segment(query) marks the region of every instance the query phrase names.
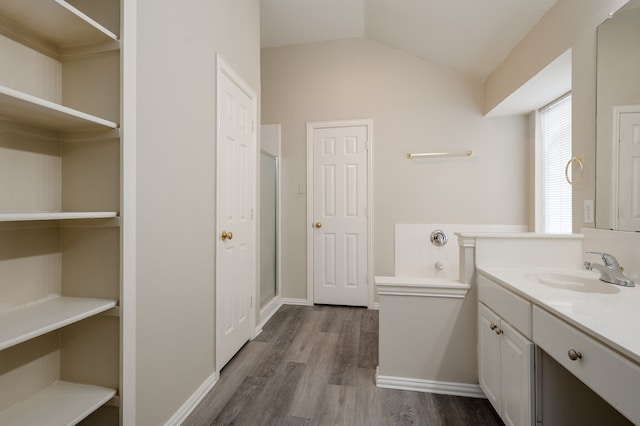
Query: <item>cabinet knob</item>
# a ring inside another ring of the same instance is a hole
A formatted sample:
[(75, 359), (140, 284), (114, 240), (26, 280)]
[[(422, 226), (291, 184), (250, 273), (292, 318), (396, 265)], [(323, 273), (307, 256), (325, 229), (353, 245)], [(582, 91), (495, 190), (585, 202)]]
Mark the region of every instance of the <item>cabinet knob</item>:
[(322, 227), (322, 223), (320, 222), (316, 222), (314, 226), (316, 227), (314, 228), (320, 229)]
[(575, 361), (579, 359), (582, 359), (582, 354), (579, 352), (573, 349), (570, 349), (568, 352), (568, 356), (570, 360)]
[(224, 241), (228, 239), (229, 240), (231, 240), (233, 237), (233, 235), (231, 231), (227, 232), (228, 231), (222, 231), (221, 235), (221, 239)]
[(490, 328), (491, 330), (495, 330), (497, 327), (497, 325), (493, 323), (490, 323)]
[(503, 334), (503, 330), (501, 328), (497, 327), (495, 330), (495, 332), (498, 336), (499, 335)]

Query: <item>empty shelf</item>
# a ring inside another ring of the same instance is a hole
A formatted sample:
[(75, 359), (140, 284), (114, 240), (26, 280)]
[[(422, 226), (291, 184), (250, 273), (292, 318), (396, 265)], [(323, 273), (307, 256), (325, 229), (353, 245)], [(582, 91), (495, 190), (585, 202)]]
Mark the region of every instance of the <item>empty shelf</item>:
[(118, 39), (116, 35), (70, 4), (62, 0), (0, 0), (0, 15), (4, 16), (9, 22), (18, 27), (55, 46), (62, 47), (81, 45), (93, 45)]
[(29, 126), (58, 131), (102, 129), (111, 129), (119, 127), (116, 123), (51, 102), (4, 86), (0, 86), (0, 116)]
[(115, 300), (85, 298), (63, 297), (56, 297), (44, 301), (31, 304), (12, 310), (0, 314), (0, 350), (10, 347), (105, 311), (117, 306)]
[(116, 390), (90, 385), (84, 385), (60, 381), (56, 381), (51, 386), (16, 404), (0, 413), (0, 424), (4, 426), (43, 425), (75, 425), (115, 396)]
[(29, 212), (25, 213), (0, 213), (0, 222), (36, 221), (64, 220), (85, 219), (99, 219), (116, 218), (119, 214), (116, 212)]

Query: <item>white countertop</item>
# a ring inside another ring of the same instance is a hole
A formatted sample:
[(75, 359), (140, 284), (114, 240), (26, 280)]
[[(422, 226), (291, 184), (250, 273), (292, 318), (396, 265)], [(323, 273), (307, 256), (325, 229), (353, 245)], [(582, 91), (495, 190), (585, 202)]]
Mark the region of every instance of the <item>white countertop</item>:
[(623, 287), (601, 282), (607, 292), (582, 292), (549, 286), (528, 278), (528, 274), (546, 274), (555, 273), (596, 279), (600, 276), (599, 272), (573, 269), (484, 267), (478, 264), (477, 270), (534, 304), (545, 309), (578, 328), (599, 341), (640, 364), (640, 283), (636, 283), (636, 287)]

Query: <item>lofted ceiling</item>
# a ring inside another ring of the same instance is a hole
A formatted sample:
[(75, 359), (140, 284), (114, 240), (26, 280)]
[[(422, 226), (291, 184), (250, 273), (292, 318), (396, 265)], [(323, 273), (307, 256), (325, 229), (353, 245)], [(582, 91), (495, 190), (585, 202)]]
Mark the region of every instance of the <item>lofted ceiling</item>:
[(557, 0), (261, 0), (261, 47), (273, 47), (357, 37), (366, 37), (417, 56), (458, 70), (483, 80), (487, 77)]

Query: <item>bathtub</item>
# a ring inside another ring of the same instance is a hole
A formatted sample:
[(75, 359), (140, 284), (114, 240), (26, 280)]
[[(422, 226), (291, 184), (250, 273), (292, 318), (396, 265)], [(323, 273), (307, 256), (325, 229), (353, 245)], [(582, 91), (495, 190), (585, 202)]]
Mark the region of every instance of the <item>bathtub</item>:
[[(378, 387), (400, 389), (481, 398), (485, 397), (478, 384), (477, 362), (477, 293), (472, 281), (472, 272), (466, 269), (466, 257), (471, 255), (465, 245), (460, 245), (454, 234), (461, 232), (521, 232), (521, 226), (428, 224), (395, 224), (395, 245), (393, 276), (374, 276), (379, 298), (379, 345), (376, 383)], [(448, 236), (448, 242), (437, 244), (432, 241), (432, 233), (443, 230)]]
[(477, 385), (476, 331), (476, 302), (471, 285), (460, 282), (452, 278), (427, 277), (374, 276), (379, 298), (379, 363), (376, 374), (376, 385), (380, 387), (481, 398), (485, 396)]

